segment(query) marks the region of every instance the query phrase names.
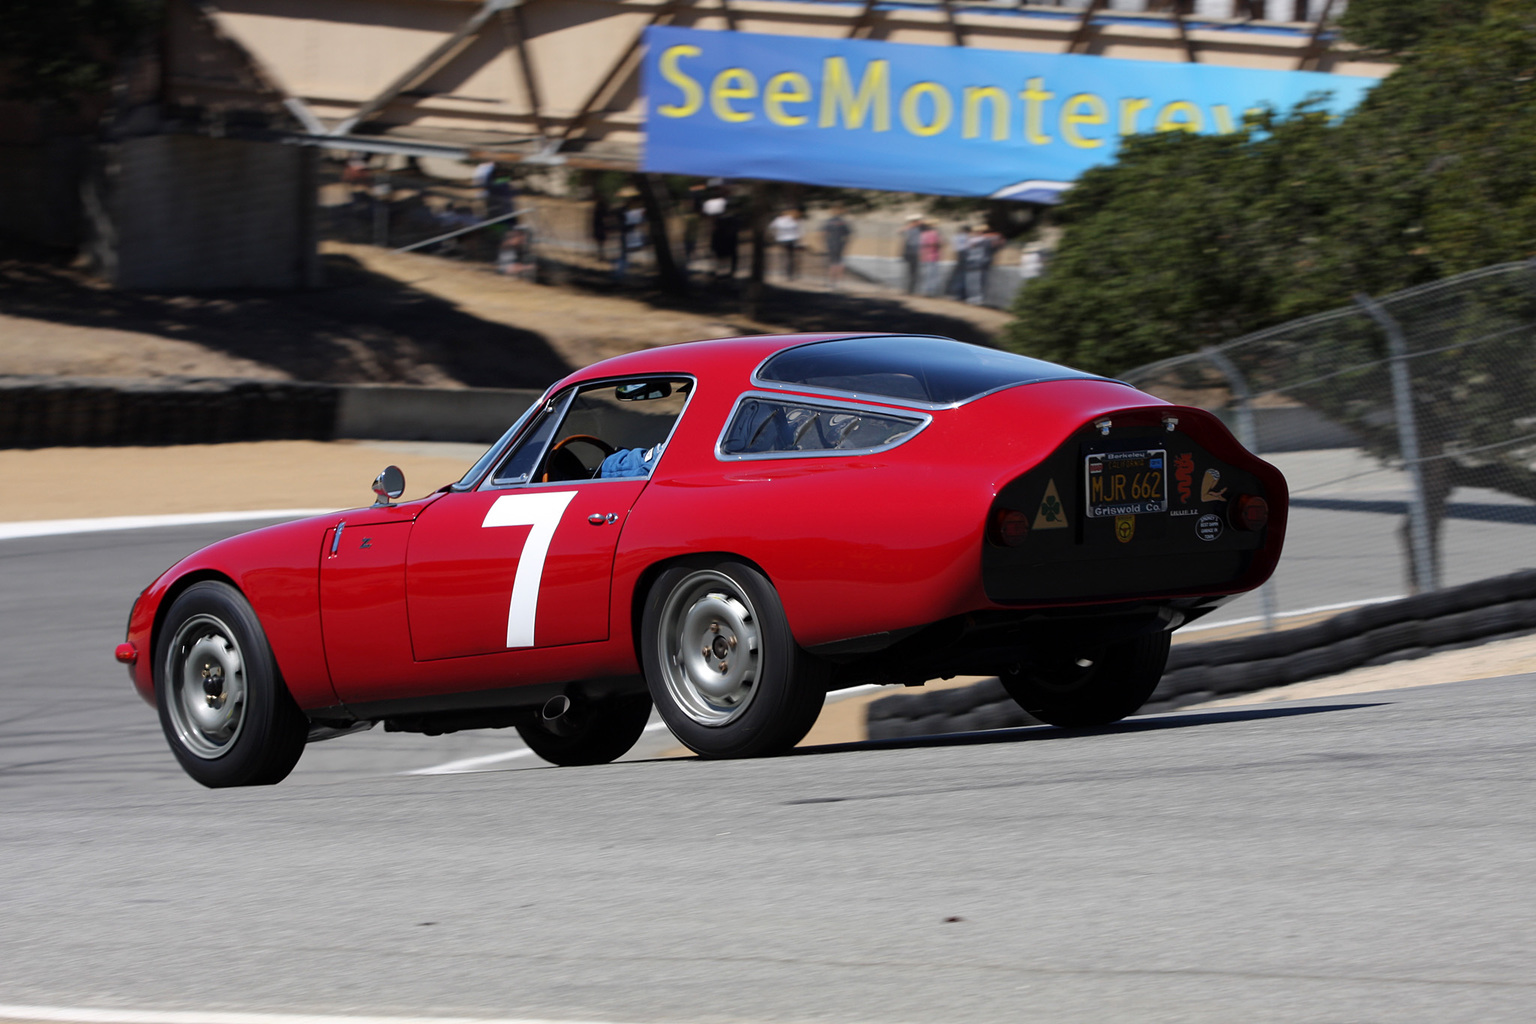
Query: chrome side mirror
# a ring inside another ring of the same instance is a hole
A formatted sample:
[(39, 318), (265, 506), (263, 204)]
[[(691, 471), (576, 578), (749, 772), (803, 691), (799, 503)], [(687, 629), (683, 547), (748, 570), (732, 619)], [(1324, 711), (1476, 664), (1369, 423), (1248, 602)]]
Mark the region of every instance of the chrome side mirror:
[(391, 504), (391, 499), (397, 499), (404, 493), (405, 483), (402, 471), (397, 466), (389, 465), (376, 478), (373, 484), (373, 490), (377, 497), (373, 507), (387, 506)]

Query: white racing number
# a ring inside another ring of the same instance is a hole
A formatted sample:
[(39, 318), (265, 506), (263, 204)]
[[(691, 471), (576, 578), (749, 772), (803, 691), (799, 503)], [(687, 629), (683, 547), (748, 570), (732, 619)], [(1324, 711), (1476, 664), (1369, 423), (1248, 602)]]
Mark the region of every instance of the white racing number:
[(508, 648), (534, 647), (535, 620), (542, 572), (555, 531), (568, 505), (578, 492), (570, 491), (508, 495), (499, 497), (487, 511), (482, 527), (532, 526), (520, 556), (513, 584), (508, 614), (506, 644)]

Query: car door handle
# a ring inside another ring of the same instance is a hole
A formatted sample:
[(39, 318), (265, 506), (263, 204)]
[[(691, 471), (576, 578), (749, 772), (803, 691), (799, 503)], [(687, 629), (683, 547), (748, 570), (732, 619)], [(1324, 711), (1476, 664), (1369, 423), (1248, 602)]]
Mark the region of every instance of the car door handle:
[(603, 525), (606, 523), (610, 524), (616, 522), (618, 518), (618, 514), (610, 512), (611, 513), (592, 513), (587, 517), (590, 524), (597, 526)]

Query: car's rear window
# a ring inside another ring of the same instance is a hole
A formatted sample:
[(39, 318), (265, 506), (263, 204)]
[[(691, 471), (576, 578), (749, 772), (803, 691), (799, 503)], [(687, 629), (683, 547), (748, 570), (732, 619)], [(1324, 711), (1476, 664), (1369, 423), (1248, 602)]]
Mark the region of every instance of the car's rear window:
[(916, 336), (874, 336), (810, 343), (775, 354), (761, 366), (756, 376), (762, 381), (941, 405), (958, 403), (1002, 387), (1049, 380), (1102, 378), (1054, 363), (943, 338)]

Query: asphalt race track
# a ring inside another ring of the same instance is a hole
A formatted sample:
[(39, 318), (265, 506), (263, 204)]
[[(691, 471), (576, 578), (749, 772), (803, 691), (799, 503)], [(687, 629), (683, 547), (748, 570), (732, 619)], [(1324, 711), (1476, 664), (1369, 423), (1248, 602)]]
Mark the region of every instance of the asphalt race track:
[(182, 553), (236, 526), (47, 537), (0, 543), (0, 1004), (131, 1009), (628, 1021), (1530, 1022), (1536, 1008), (1536, 674), (1312, 702), (1159, 715), (1088, 735), (1029, 729), (949, 739), (825, 748), (760, 762), (637, 759), (595, 769), (555, 769), (512, 755), (462, 775), (406, 772), (519, 748), (510, 732), (428, 738), (371, 733), (314, 746), (284, 785), (256, 791), (207, 792), (183, 776), (112, 654), (136, 590)]

